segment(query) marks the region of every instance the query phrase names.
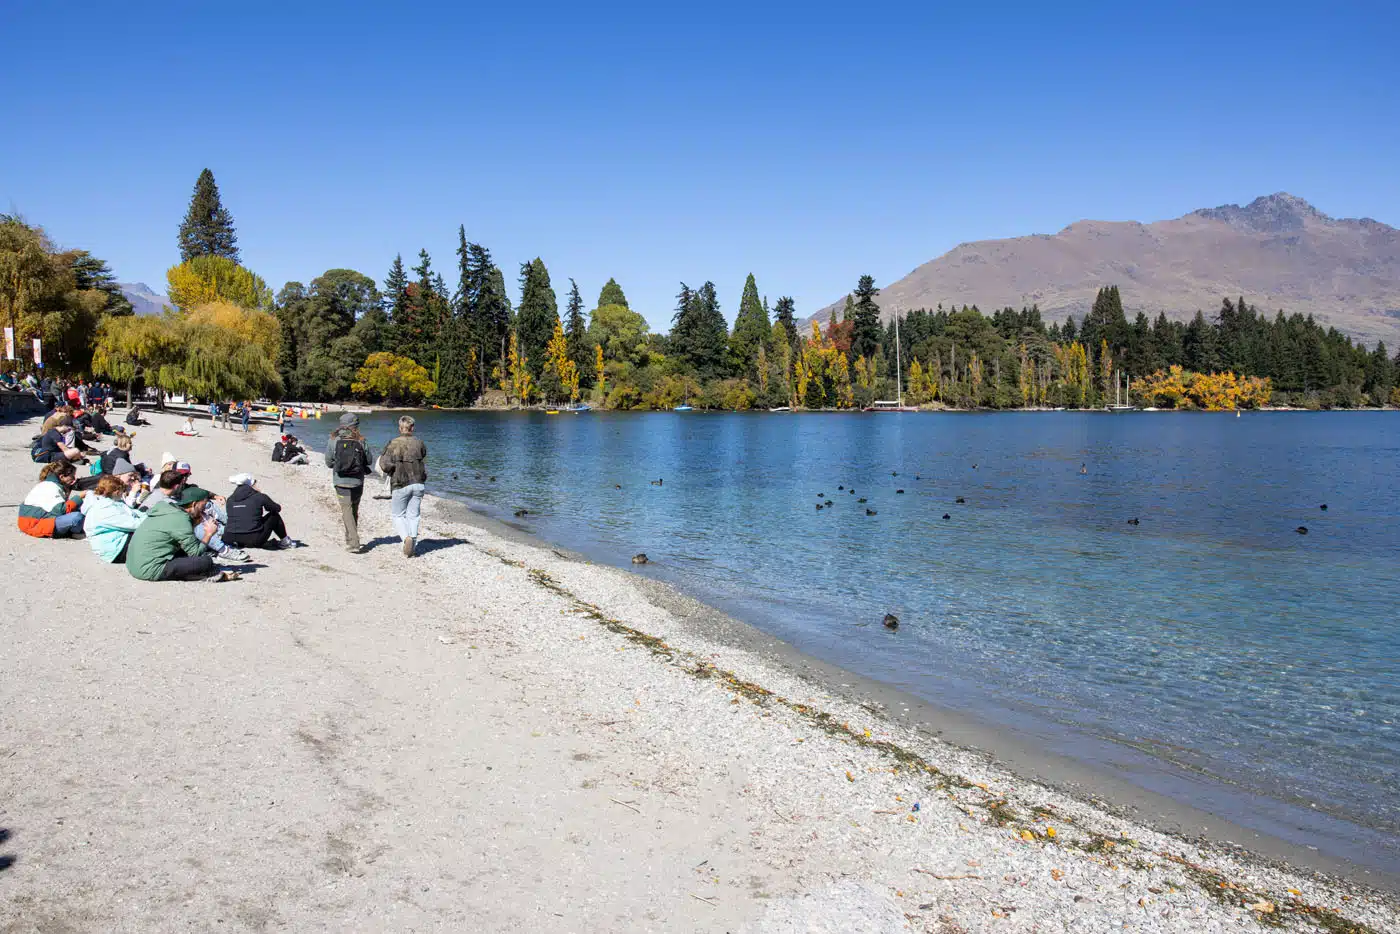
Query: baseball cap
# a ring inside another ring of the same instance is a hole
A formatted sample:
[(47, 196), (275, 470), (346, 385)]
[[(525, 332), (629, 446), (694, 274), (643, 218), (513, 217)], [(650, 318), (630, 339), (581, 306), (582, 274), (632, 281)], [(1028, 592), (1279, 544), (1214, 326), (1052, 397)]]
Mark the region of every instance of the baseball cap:
[(199, 501), (212, 499), (213, 494), (202, 488), (190, 485), (183, 488), (176, 502), (178, 506), (185, 507)]
[(188, 475), (192, 473), (192, 467), (188, 462), (180, 461), (175, 463), (175, 465), (172, 469), (176, 472)]

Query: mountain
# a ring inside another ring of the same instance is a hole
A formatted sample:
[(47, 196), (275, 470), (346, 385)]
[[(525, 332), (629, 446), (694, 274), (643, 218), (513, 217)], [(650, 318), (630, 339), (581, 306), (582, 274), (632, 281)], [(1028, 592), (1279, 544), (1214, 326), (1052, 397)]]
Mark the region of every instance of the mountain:
[(118, 287), (122, 293), (132, 304), (137, 315), (152, 315), (161, 314), (166, 306), (170, 306), (170, 300), (166, 295), (155, 292), (152, 288), (144, 283), (118, 283)]
[[(976, 305), (988, 315), (1000, 307), (1038, 304), (1047, 322), (1084, 316), (1100, 286), (1118, 284), (1130, 320), (1140, 310), (1151, 318), (1164, 311), (1169, 318), (1188, 319), (1199, 309), (1211, 316), (1225, 296), (1243, 296), (1260, 311), (1311, 314), (1322, 323), (1369, 343), (1382, 338), (1391, 349), (1400, 345), (1400, 231), (1372, 219), (1334, 219), (1296, 196), (1282, 193), (1261, 197), (1243, 207), (1233, 204), (1195, 211), (1179, 218), (1149, 223), (1082, 220), (1054, 234), (964, 243), (881, 290), (879, 300), (884, 317), (922, 307)], [(839, 314), (845, 298), (817, 313), (823, 324), (833, 308)]]

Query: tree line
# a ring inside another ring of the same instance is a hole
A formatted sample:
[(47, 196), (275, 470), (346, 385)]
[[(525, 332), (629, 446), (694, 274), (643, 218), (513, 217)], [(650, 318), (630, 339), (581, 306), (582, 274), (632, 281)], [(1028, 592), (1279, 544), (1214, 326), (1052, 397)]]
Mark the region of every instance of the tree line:
[(903, 392), (906, 403), (962, 408), (1095, 407), (1118, 401), (1165, 407), (1230, 408), (1282, 403), (1319, 408), (1399, 404), (1400, 355), (1392, 360), (1382, 343), (1371, 349), (1305, 316), (1265, 315), (1243, 299), (1223, 299), (1218, 313), (1181, 322), (1139, 313), (1129, 322), (1117, 285), (1101, 288), (1083, 318), (1046, 325), (1037, 306), (983, 314), (977, 307), (916, 309), (884, 323), (872, 276), (861, 276), (838, 312), (802, 327), (791, 296), (770, 305), (751, 273), (743, 284), (731, 327), (715, 283), (680, 284), (668, 334), (654, 332), (611, 278), (590, 307), (571, 278), (562, 303), (541, 257), (521, 264), (515, 273), (516, 300), (491, 252), (460, 228), (451, 285), (423, 249), (412, 266), (395, 255), (381, 284), (359, 271), (339, 268), (274, 291), (241, 263), (233, 220), (208, 169), (201, 172), (176, 238), (181, 260), (166, 273), (173, 312), (135, 319), (105, 264), (82, 251), (59, 251), (36, 229), (13, 217), (0, 222), (0, 294), (23, 333), (43, 334), (56, 367), (208, 398), (264, 395), (310, 402), (362, 397), (454, 407), (582, 402), (613, 409), (706, 408), (854, 408)]

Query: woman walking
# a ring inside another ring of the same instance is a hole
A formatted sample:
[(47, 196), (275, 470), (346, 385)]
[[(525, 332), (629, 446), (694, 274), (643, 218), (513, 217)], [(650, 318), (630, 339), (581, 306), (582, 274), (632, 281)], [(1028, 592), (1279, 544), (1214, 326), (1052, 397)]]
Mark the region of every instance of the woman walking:
[(389, 477), (391, 486), (391, 518), (395, 530), (403, 539), (403, 554), (412, 558), (419, 531), (422, 498), (425, 490), (427, 449), (424, 443), (414, 435), (415, 419), (405, 415), (398, 419), (399, 435), (387, 445), (379, 461), (380, 470)]

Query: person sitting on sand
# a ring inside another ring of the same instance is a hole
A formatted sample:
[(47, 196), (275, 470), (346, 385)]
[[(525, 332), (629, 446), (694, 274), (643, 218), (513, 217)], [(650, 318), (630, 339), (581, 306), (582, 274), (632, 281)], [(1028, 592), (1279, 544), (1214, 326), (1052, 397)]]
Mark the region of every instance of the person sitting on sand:
[(188, 437), (198, 437), (199, 433), (195, 427), (192, 416), (187, 416), (180, 430), (175, 431), (177, 436)]
[(59, 461), (84, 462), (84, 454), (80, 447), (72, 430), (72, 418), (68, 415), (60, 415), (56, 421), (48, 420), (45, 425), (53, 421), (53, 426), (45, 429), (31, 449), (31, 455), (34, 463), (53, 463)]
[(51, 538), (78, 536), (83, 532), (84, 517), (80, 510), (84, 494), (75, 490), (77, 478), (74, 465), (66, 460), (46, 464), (39, 474), (39, 482), (28, 494), (18, 510), (18, 529), (32, 537)]
[(128, 412), (124, 421), (126, 425), (134, 427), (148, 426), (151, 423), (143, 418), (139, 406), (133, 404)]
[(132, 454), (133, 440), (131, 436), (123, 433), (118, 433), (113, 440), (113, 447), (100, 456), (101, 473), (108, 474), (113, 473), (113, 466), (119, 459), (125, 459), (133, 464), (143, 480), (152, 480), (152, 472), (142, 464), (136, 462)]
[(97, 486), (84, 500), (81, 509), (84, 520), (84, 530), (93, 553), (101, 560), (108, 563), (125, 563), (132, 532), (147, 519), (147, 514), (133, 508), (124, 501), (129, 488), (118, 476), (106, 475), (101, 477)]
[(209, 577), (217, 570), (207, 544), (216, 534), (215, 524), (209, 520), (199, 521), (212, 494), (196, 486), (184, 486), (175, 499), (160, 502), (149, 511), (146, 518), (133, 532), (128, 546), (126, 565), (132, 576), (144, 581), (197, 580), (238, 580), (237, 572), (224, 572), (215, 578)]
[[(162, 456), (162, 470), (156, 489), (152, 490), (140, 506), (148, 511), (157, 504), (177, 499), (181, 490), (188, 484), (192, 468), (188, 462), (174, 460), (174, 454), (165, 451)], [(228, 545), (223, 538), (227, 521), (224, 497), (211, 494), (206, 503), (205, 518), (214, 523), (215, 533), (208, 543), (211, 549), (222, 561), (247, 562), (250, 556), (238, 548)]]
[(280, 549), (296, 547), (298, 542), (288, 537), (280, 505), (258, 489), (255, 476), (247, 473), (241, 473), (228, 478), (236, 487), (225, 503), (228, 520), (223, 539), (231, 545), (241, 549), (256, 548)]
[(274, 443), (272, 451), (272, 461), (302, 465), (308, 464), (308, 456), (304, 448), (299, 445), (298, 440), (294, 435), (284, 434), (278, 442)]

